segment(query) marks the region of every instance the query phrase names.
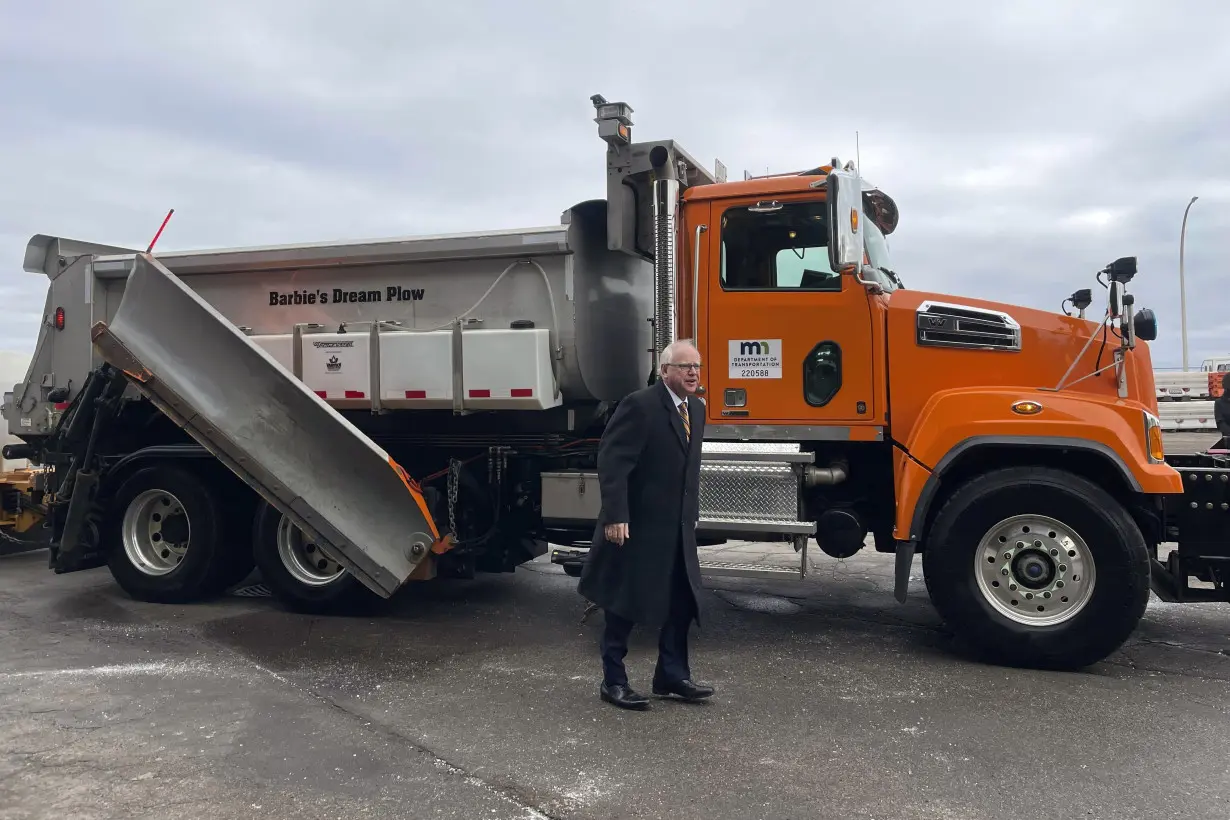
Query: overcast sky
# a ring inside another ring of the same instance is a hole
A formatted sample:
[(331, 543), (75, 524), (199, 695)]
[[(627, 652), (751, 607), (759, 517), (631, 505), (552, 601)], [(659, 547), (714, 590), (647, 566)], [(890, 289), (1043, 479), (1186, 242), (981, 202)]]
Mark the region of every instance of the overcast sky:
[(906, 286), (1056, 309), (1073, 289), (1094, 285), (1093, 272), (1120, 255), (1138, 255), (1137, 304), (1157, 310), (1162, 331), (1153, 353), (1159, 366), (1180, 365), (1178, 254), (1182, 209), (1195, 194), (1187, 235), (1188, 323), (1191, 362), (1230, 351), (1230, 2), (981, 2), (967, 1), (833, 3), (816, 0), (649, 2), (278, 0), (188, 2), (0, 1), (0, 350), (33, 350), (46, 280), (20, 270), (25, 242), (36, 232), (144, 248), (169, 207), (176, 209), (159, 249), (312, 241), (554, 224), (568, 205), (603, 194), (604, 159), (588, 96), (598, 93), (633, 105), (636, 138), (675, 138), (707, 165), (719, 157), (737, 179), (743, 172), (790, 171), (853, 155), (858, 130), (864, 174), (897, 198), (902, 218), (891, 249)]

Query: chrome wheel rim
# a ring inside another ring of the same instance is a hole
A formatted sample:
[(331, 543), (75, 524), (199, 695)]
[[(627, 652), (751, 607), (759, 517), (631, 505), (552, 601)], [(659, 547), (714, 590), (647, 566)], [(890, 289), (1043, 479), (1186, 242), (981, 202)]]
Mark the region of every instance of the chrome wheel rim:
[(1057, 520), (1042, 515), (1020, 515), (1005, 519), (992, 527), (980, 541), (975, 557), (975, 575), (979, 589), (984, 598), (997, 612), (1016, 623), (1040, 627), (1057, 625), (1071, 620), (1086, 606), (1092, 595), (1096, 581), (1096, 567), (1087, 543), (1070, 527)]
[(161, 489), (148, 489), (134, 498), (125, 511), (121, 527), (121, 538), (128, 561), (139, 571), (150, 576), (164, 576), (174, 571), (185, 557), (191, 537), (191, 522), (180, 501), (174, 494)]
[(322, 587), (340, 580), (345, 574), (345, 569), (341, 564), (334, 560), (301, 532), (284, 514), (280, 519), (277, 530), (277, 548), (280, 559), (287, 570), (295, 580), (307, 586)]

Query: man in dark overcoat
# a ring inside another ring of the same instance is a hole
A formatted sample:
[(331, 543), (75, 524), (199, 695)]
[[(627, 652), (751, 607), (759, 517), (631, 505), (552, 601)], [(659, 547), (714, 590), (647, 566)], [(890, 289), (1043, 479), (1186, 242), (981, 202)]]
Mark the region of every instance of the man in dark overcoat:
[(602, 508), (577, 590), (604, 611), (605, 624), (600, 647), (604, 674), (599, 696), (605, 701), (624, 708), (647, 709), (649, 701), (630, 686), (623, 661), (628, 649), (628, 639), (635, 623), (659, 631), (659, 654), (652, 685), (653, 694), (699, 701), (714, 694), (712, 687), (692, 682), (688, 656), (688, 631), (694, 619), (699, 624), (700, 575), (696, 538), (699, 509), (698, 487), (706, 408), (695, 394), (700, 383), (701, 356), (691, 342), (679, 339), (660, 354), (660, 377), (654, 384), (630, 394), (619, 403), (602, 436), (597, 459)]

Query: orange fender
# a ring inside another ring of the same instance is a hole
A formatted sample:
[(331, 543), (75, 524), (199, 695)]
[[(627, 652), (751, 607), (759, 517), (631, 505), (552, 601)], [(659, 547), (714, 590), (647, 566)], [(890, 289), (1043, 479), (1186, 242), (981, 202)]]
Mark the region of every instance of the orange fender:
[[(894, 538), (904, 541), (920, 541), (928, 509), (946, 469), (980, 446), (1009, 446), (1027, 448), (1059, 448), (1092, 452), (1102, 457), (1135, 492), (1151, 495), (1183, 493), (1182, 478), (1172, 467), (1150, 456), (1147, 447), (1146, 407), (1137, 403), (1079, 393), (1051, 393), (1024, 388), (993, 388), (977, 387), (938, 392), (926, 403), (903, 451), (899, 450), (894, 461), (896, 508)], [(1030, 414), (1017, 413), (1012, 407), (1021, 402), (1034, 402), (1041, 408)]]

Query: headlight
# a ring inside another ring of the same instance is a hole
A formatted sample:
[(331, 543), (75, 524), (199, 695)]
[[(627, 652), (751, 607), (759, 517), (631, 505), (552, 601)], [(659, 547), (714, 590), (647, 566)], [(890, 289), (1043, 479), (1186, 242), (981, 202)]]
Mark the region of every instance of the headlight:
[(1160, 419), (1148, 411), (1143, 411), (1145, 427), (1145, 438), (1146, 450), (1150, 463), (1164, 463), (1165, 459), (1164, 444)]

